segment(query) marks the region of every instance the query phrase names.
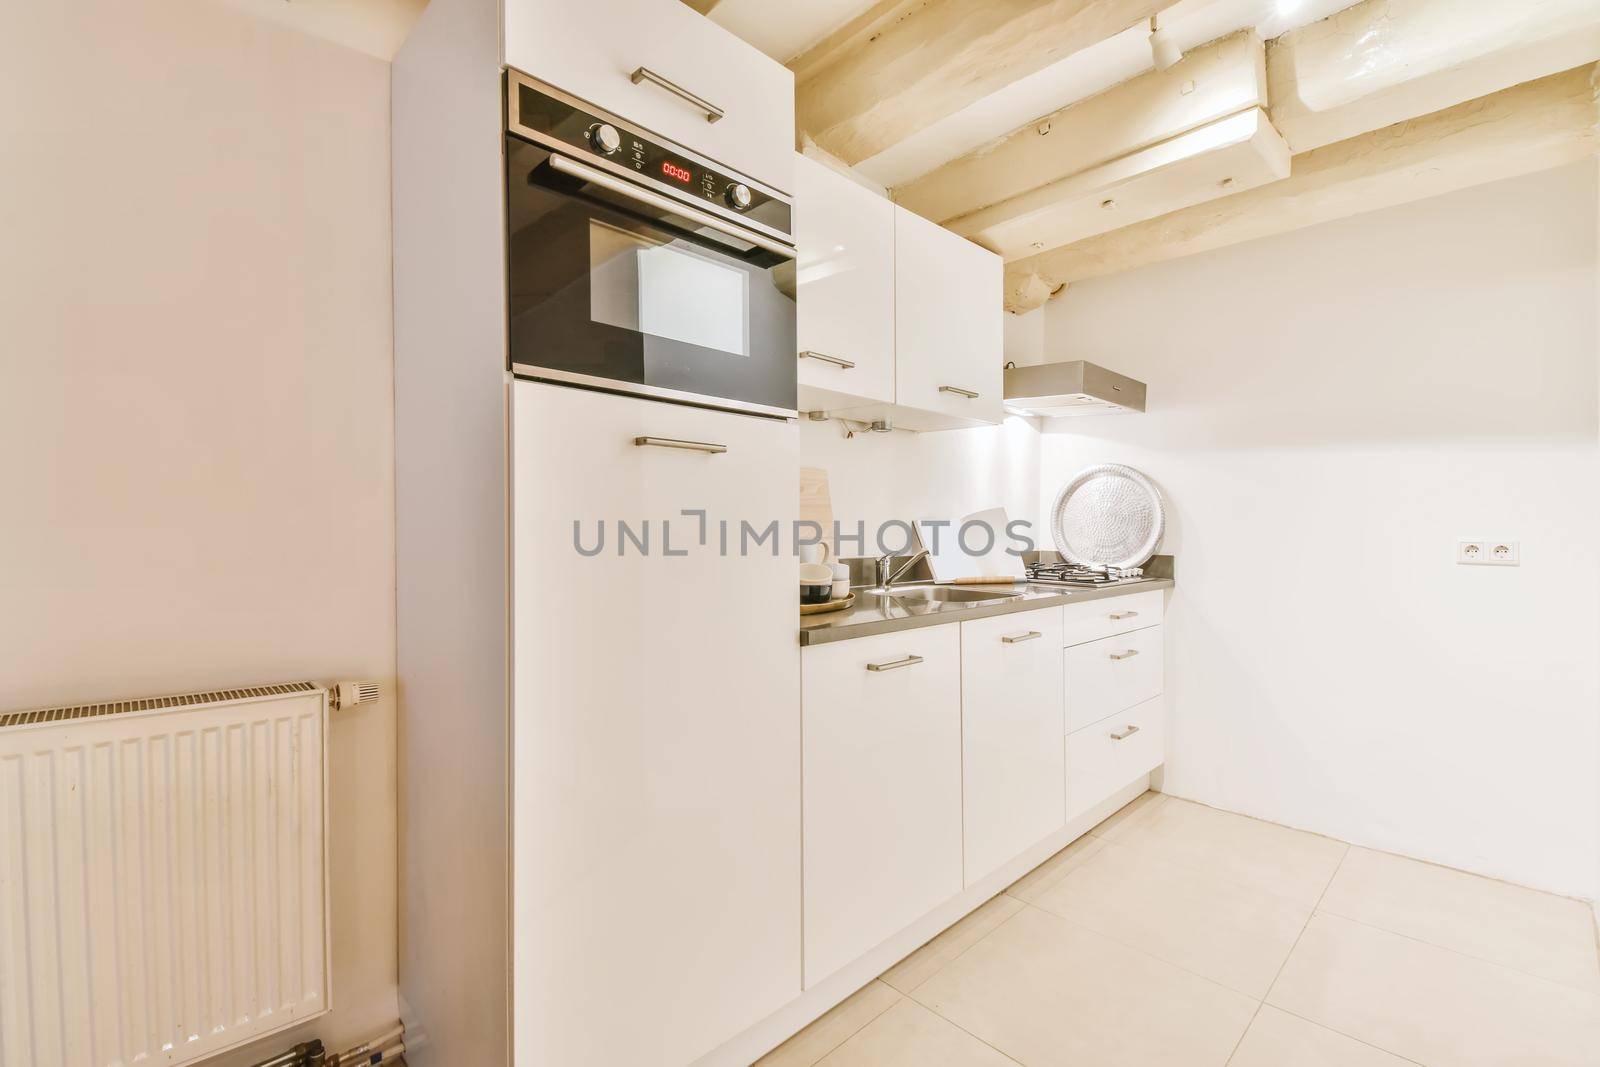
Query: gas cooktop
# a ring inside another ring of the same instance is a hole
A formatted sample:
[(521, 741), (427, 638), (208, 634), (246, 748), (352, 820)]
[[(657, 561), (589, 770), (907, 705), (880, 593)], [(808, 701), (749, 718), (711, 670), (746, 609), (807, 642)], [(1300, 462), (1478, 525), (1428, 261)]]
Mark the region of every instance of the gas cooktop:
[(1142, 580), (1144, 576), (1141, 568), (1113, 568), (1099, 569), (1062, 562), (1033, 564), (1026, 569), (1029, 582), (1041, 584), (1089, 587), (1106, 586)]

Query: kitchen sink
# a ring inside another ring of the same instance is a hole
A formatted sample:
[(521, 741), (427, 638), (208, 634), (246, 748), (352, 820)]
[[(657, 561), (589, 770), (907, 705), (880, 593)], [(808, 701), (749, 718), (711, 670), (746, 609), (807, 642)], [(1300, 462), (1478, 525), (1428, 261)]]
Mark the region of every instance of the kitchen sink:
[(950, 603), (973, 603), (1011, 598), (1021, 594), (1015, 592), (920, 584), (908, 584), (886, 588), (877, 587), (864, 590), (869, 595), (904, 600)]

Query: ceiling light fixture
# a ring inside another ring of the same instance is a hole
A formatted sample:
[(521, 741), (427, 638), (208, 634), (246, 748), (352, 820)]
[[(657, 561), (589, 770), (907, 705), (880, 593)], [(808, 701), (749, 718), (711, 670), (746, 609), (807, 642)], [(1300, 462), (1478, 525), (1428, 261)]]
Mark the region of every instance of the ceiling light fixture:
[(1160, 70), (1167, 70), (1183, 59), (1183, 53), (1167, 31), (1161, 28), (1158, 22), (1158, 16), (1152, 15), (1149, 21), (1150, 29), (1149, 42), (1155, 67)]

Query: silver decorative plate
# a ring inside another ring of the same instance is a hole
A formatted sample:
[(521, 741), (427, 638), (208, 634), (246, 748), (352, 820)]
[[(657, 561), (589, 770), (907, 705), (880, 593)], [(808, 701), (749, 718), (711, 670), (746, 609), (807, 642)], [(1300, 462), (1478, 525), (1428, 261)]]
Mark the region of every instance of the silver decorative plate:
[(1164, 504), (1158, 489), (1144, 474), (1126, 465), (1108, 464), (1086, 468), (1070, 480), (1059, 493), (1052, 508), (1051, 525), (1057, 550), (1070, 563), (1097, 568), (1130, 568), (1142, 566), (1159, 548), (1165, 528)]

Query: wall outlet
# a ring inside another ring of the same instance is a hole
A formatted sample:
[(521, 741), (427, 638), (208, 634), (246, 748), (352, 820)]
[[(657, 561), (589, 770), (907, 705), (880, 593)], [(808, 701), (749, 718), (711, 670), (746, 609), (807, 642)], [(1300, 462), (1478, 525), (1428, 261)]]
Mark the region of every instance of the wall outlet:
[(1464, 541), (1458, 542), (1456, 562), (1463, 565), (1516, 566), (1520, 565), (1520, 546), (1518, 541)]

